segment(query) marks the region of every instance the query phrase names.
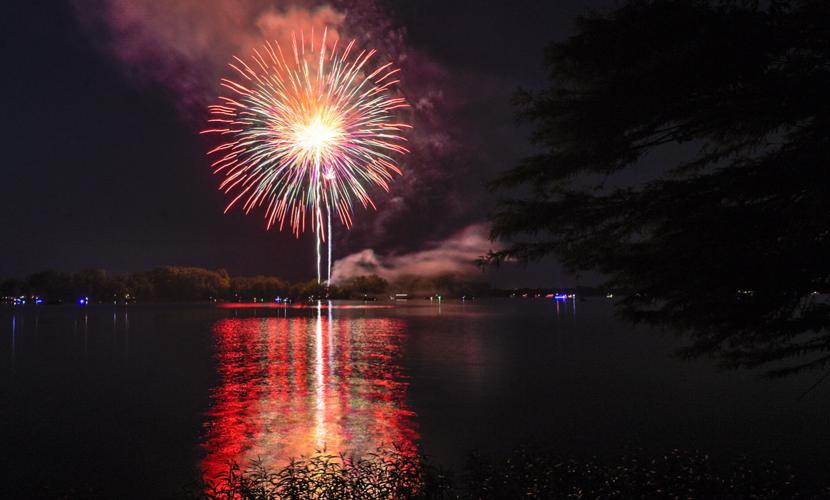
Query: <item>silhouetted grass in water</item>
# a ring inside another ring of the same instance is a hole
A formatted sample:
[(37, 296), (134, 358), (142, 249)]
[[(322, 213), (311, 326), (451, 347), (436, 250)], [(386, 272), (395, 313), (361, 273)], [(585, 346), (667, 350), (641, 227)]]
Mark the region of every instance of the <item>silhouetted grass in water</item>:
[(237, 464), (231, 464), (227, 472), (217, 480), (206, 484), (202, 498), (211, 499), (274, 499), (279, 498), (302, 499), (332, 499), (411, 498), (417, 495), (431, 494), (429, 488), (441, 482), (439, 478), (430, 476), (431, 467), (421, 463), (419, 457), (397, 448), (379, 450), (361, 457), (328, 454), (321, 452), (307, 458), (294, 459), (282, 469), (269, 470), (259, 461), (255, 461), (243, 469)]
[(517, 450), (505, 459), (498, 460), (473, 454), (463, 470), (452, 473), (433, 464), (427, 459), (396, 449), (381, 449), (374, 453), (358, 458), (320, 453), (293, 461), (280, 470), (267, 470), (260, 461), (244, 467), (232, 464), (225, 475), (188, 497), (213, 500), (242, 499), (318, 499), (427, 498), (432, 499), (597, 498), (620, 499), (645, 498), (722, 498), (743, 499), (830, 498), (830, 488), (802, 490), (790, 470), (772, 462), (754, 463), (744, 460), (735, 461), (725, 467), (716, 467), (707, 455), (676, 450), (661, 456), (645, 458), (632, 455), (607, 463), (596, 460), (580, 461), (560, 458), (551, 453)]

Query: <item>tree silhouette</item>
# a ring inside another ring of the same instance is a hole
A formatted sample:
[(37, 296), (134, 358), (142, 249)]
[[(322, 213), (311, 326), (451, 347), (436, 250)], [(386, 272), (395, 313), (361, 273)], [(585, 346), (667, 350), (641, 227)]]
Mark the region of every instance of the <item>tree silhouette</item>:
[[(492, 182), (495, 189), (522, 187), (522, 194), (501, 203), (493, 217), (492, 236), (509, 242), (506, 250), (489, 255), (489, 260), (532, 259), (553, 253), (574, 271), (594, 270), (608, 277), (607, 285), (634, 291), (619, 303), (621, 313), (632, 320), (673, 326), (692, 334), (693, 342), (686, 354), (716, 353), (727, 365), (752, 367), (787, 358), (789, 362), (766, 365), (773, 375), (826, 365), (830, 360), (829, 301), (815, 291), (826, 292), (830, 278), (830, 51), (830, 1), (630, 1), (606, 15), (593, 13), (579, 19), (576, 35), (548, 48), (549, 87), (537, 93), (520, 92), (516, 99), (520, 118), (534, 125), (532, 140), (540, 150)], [(662, 157), (662, 174), (649, 181), (631, 184), (627, 177), (641, 175), (644, 156)]]
[(358, 298), (367, 295), (381, 295), (386, 293), (390, 284), (384, 279), (376, 275), (372, 274), (373, 275), (355, 276), (350, 278), (337, 286), (348, 290), (355, 294)]

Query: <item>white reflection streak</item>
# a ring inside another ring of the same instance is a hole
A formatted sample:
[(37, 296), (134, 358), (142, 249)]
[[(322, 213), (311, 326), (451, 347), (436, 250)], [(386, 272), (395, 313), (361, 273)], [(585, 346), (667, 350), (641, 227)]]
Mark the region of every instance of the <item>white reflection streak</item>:
[(315, 362), (315, 394), (316, 404), (315, 421), (316, 425), (315, 428), (316, 442), (318, 450), (323, 450), (325, 446), (326, 429), (325, 428), (325, 396), (323, 351), (322, 324), (322, 305), (320, 300), (317, 304), (317, 316), (315, 342), (316, 351)]
[(84, 315), (84, 355), (86, 359), (86, 357), (88, 353), (88, 316), (85, 312)]
[(129, 322), (128, 313), (125, 309), (124, 316), (124, 321), (125, 343), (125, 354), (129, 356)]
[(112, 336), (112, 349), (114, 355), (117, 349), (117, 314), (114, 308), (112, 316), (113, 325)]
[(332, 301), (330, 300), (328, 301), (327, 316), (327, 324), (328, 346), (328, 372), (330, 376), (334, 373), (333, 364), (333, 354), (334, 350), (333, 345), (333, 312)]
[(16, 353), (16, 317), (13, 313), (12, 317), (11, 348), (11, 356), (12, 368), (14, 368), (15, 357)]

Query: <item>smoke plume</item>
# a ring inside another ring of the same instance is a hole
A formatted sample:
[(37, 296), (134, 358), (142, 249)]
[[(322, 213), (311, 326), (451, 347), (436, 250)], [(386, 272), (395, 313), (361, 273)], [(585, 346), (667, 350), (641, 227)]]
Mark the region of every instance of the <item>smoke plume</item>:
[(329, 5), (306, 8), (284, 2), (277, 3), (260, 0), (75, 0), (75, 6), (80, 18), (90, 27), (100, 40), (122, 63), (127, 75), (140, 82), (159, 84), (171, 89), (179, 109), (191, 117), (201, 116), (204, 106), (216, 97), (218, 78), (227, 72), (227, 63), (233, 55), (247, 56), (251, 49), (261, 45), (264, 39), (288, 42), (292, 32), (320, 32), (327, 26), (334, 36), (346, 17)]
[(335, 283), (356, 276), (375, 274), (389, 281), (394, 281), (401, 277), (412, 276), (427, 278), (445, 274), (462, 275), (473, 275), (480, 272), (475, 263), (476, 259), (493, 247), (487, 236), (487, 227), (483, 224), (473, 224), (440, 242), (432, 242), (425, 248), (414, 252), (402, 254), (381, 255), (371, 249), (365, 249), (338, 260), (333, 264), (332, 279)]

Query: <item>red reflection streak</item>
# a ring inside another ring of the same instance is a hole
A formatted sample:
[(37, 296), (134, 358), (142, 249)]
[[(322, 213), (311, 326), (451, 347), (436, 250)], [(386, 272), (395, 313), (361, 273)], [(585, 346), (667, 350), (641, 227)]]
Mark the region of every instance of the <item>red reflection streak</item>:
[(319, 306), (311, 304), (289, 304), (267, 303), (220, 303), (215, 306), (222, 309), (249, 309), (253, 308), (262, 309), (309, 309), (316, 310), (321, 307), (323, 310), (330, 309), (391, 309), (396, 306), (391, 305), (374, 305), (364, 304), (350, 305), (346, 304), (330, 305), (323, 304)]
[(213, 391), (204, 446), (206, 453), (202, 466), (205, 478), (211, 480), (226, 471), (230, 460), (244, 465), (259, 457), (269, 469), (283, 466), (293, 457), (308, 456), (318, 450), (362, 454), (381, 446), (400, 444), (412, 448), (419, 438), (414, 422), (415, 415), (405, 404), (407, 384), (399, 365), (405, 324), (395, 318), (333, 318), (321, 307), (313, 317), (228, 318), (218, 321), (214, 327), (220, 383)]

